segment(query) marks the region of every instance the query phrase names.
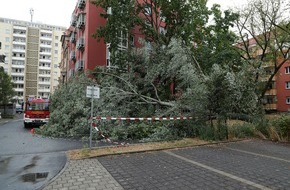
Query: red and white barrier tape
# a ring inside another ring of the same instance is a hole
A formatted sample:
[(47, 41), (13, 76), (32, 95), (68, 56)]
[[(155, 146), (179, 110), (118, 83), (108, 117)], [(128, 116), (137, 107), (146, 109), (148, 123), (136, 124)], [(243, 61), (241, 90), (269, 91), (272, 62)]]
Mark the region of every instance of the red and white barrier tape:
[(105, 139), (105, 141), (109, 142), (110, 143), (117, 144), (115, 145), (120, 145), (125, 146), (123, 145), (130, 144), (125, 142), (120, 143), (111, 141), (111, 140), (102, 133), (97, 126), (95, 122), (94, 123), (93, 121), (92, 126), (98, 133), (101, 137)]
[[(97, 116), (92, 118), (94, 119), (92, 120), (109, 120), (126, 121), (162, 121), (179, 120), (190, 120), (194, 118), (192, 117), (147, 117), (143, 118), (127, 117), (105, 117)], [(130, 143), (124, 143), (126, 142), (120, 143), (111, 141), (109, 138), (102, 134), (102, 133), (97, 126), (95, 122), (92, 122), (92, 127), (97, 131), (100, 136), (104, 138), (107, 142), (115, 144), (119, 144), (123, 146)]]

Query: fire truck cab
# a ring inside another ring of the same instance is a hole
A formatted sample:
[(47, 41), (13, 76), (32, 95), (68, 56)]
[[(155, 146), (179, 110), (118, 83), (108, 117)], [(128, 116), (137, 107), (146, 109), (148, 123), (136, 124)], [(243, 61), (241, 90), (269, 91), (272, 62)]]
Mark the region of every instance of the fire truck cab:
[(34, 125), (39, 126), (48, 122), (50, 113), (49, 112), (49, 100), (47, 99), (38, 98), (34, 97), (28, 97), (26, 100), (25, 104), (24, 117), (24, 126), (25, 128)]

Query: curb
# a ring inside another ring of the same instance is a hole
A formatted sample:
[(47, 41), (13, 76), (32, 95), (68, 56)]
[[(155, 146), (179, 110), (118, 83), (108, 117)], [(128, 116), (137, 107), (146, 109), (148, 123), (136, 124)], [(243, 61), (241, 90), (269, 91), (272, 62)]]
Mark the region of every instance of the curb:
[[(232, 143), (244, 141), (252, 139), (247, 138), (243, 139), (240, 139), (228, 141), (222, 141), (216, 142), (202, 143), (204, 144), (191, 145), (175, 147), (159, 148), (148, 150), (139, 150), (127, 152), (111, 153), (106, 154), (97, 156), (88, 156), (83, 158), (73, 159), (74, 160), (95, 159), (94, 158), (109, 156), (116, 155), (131, 154), (140, 153), (151, 152), (162, 151), (178, 149), (182, 149), (198, 147), (203, 146), (214, 145)], [(92, 148), (94, 149), (111, 148), (115, 148), (120, 146), (101, 146), (103, 147)], [(136, 144), (131, 144), (127, 146), (133, 146)], [(81, 151), (81, 149), (77, 149), (75, 150)], [(69, 152), (68, 150), (67, 152)]]
[(64, 154), (65, 152), (66, 162), (63, 168), (52, 178), (40, 187), (35, 190), (41, 190), (48, 186), (52, 183), (59, 177), (62, 175), (69, 165), (69, 162), (70, 160), (66, 153), (65, 151)]

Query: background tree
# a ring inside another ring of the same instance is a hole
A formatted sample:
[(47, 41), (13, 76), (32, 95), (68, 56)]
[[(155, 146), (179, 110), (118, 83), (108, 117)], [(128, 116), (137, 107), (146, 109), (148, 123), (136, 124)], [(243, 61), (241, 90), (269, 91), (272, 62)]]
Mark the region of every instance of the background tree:
[(10, 76), (5, 72), (3, 67), (0, 67), (0, 104), (3, 105), (4, 105), (4, 114), (6, 114), (6, 105), (11, 102), (16, 93), (15, 92), (13, 88), (13, 84)]
[[(290, 5), (281, 0), (255, 0), (246, 5), (248, 6), (239, 12), (240, 17), (236, 24), (240, 38), (240, 42), (236, 46), (240, 51), (241, 57), (250, 65), (251, 65), (255, 73), (255, 81), (257, 85), (257, 90), (259, 102), (261, 102), (268, 88), (270, 87), (274, 77), (285, 63), (289, 60), (290, 42), (290, 19), (286, 17), (290, 10)], [(265, 83), (261, 79), (266, 76), (267, 78)]]
[[(95, 6), (100, 6), (105, 10), (112, 10), (109, 14), (105, 11), (101, 15), (107, 19), (106, 25), (97, 29), (94, 36), (100, 39), (104, 38), (106, 43), (110, 43), (111, 58), (112, 64), (120, 64), (120, 54), (118, 54), (118, 44), (125, 39), (120, 38), (120, 31), (129, 34), (128, 39), (134, 36), (139, 37), (143, 37), (146, 43), (144, 44), (150, 44), (168, 45), (172, 39), (182, 39), (182, 43), (190, 48), (193, 53), (190, 53), (200, 73), (206, 72), (211, 68), (213, 64), (232, 64), (232, 61), (239, 62), (239, 56), (232, 46), (236, 39), (234, 34), (230, 30), (238, 16), (229, 11), (222, 12), (219, 5), (214, 5), (210, 10), (207, 6), (207, 0), (145, 0), (141, 1), (135, 0), (128, 1), (110, 0), (94, 0)], [(118, 57), (116, 62), (114, 57)], [(159, 28), (163, 29), (162, 33)]]

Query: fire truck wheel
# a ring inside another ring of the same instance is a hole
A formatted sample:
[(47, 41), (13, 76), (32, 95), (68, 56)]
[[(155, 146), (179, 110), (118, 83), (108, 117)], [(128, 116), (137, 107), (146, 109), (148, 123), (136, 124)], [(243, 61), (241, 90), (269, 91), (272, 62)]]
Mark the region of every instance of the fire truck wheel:
[(24, 128), (28, 128), (29, 127), (28, 123), (24, 123)]

